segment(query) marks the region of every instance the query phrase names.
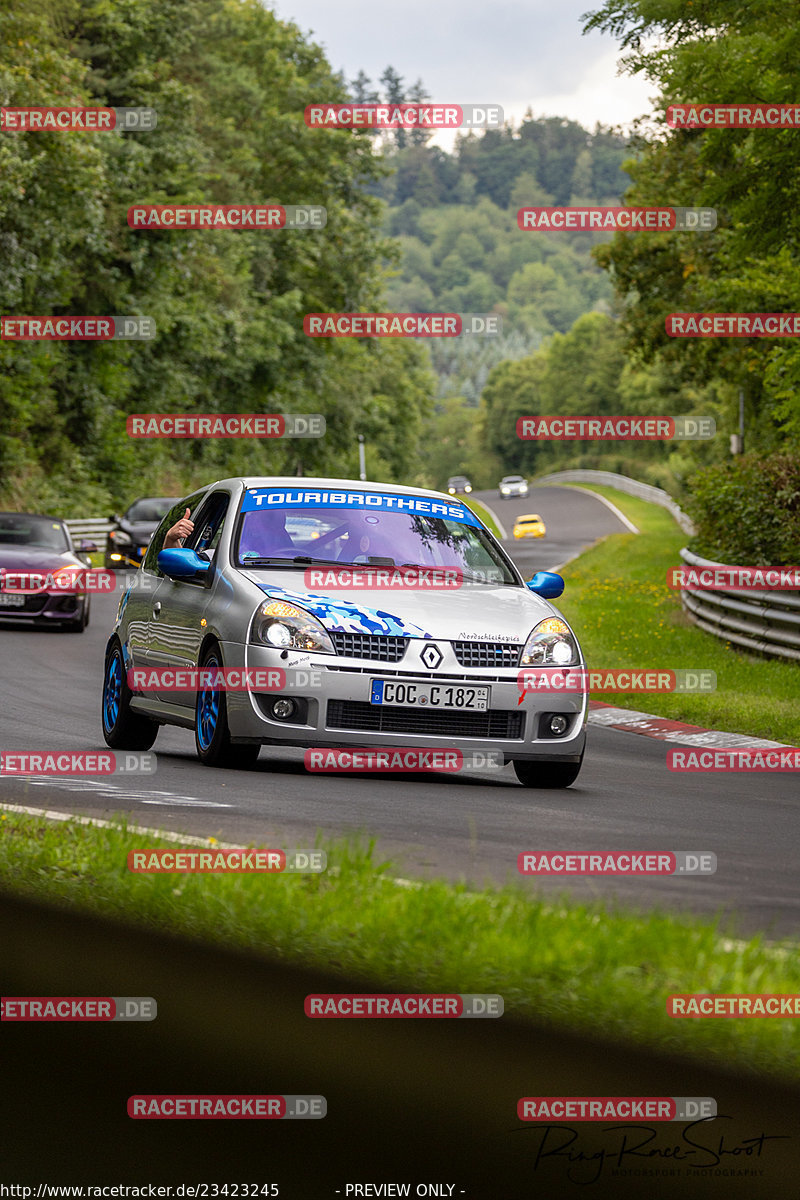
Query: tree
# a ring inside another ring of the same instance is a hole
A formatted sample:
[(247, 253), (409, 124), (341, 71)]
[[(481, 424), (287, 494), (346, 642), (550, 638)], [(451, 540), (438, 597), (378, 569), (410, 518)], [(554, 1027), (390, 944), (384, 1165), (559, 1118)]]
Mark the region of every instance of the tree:
[[(708, 206), (718, 209), (717, 230), (702, 234), (617, 236), (597, 253), (598, 261), (613, 274), (623, 305), (628, 344), (649, 361), (680, 362), (684, 377), (698, 386), (715, 382), (727, 385), (732, 406), (740, 387), (747, 395), (749, 445), (765, 449), (800, 443), (800, 349), (796, 342), (754, 338), (668, 339), (663, 323), (670, 311), (781, 312), (797, 310), (796, 261), (800, 237), (800, 214), (793, 200), (800, 186), (800, 132), (793, 130), (726, 129), (668, 130), (662, 117), (657, 133), (639, 138), (637, 159), (626, 166), (633, 180), (627, 203)], [(586, 29), (600, 29), (618, 36), (626, 53), (627, 70), (643, 74), (661, 89), (663, 109), (670, 102), (707, 102), (709, 98), (758, 97), (776, 103), (793, 101), (796, 91), (796, 64), (800, 43), (800, 28), (774, 0), (748, 5), (712, 0), (691, 7), (668, 0), (610, 0), (587, 20)], [(733, 429), (733, 411), (729, 408), (727, 429)]]

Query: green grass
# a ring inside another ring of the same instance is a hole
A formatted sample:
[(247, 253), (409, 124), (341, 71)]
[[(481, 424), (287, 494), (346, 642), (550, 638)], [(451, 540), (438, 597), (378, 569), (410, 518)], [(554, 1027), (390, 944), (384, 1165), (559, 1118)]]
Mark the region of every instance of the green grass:
[(744, 942), (729, 942), (714, 923), (649, 912), (640, 916), (596, 904), (584, 905), (538, 896), (527, 883), (475, 890), (441, 881), (399, 884), (390, 863), (375, 861), (372, 844), (355, 840), (318, 843), (328, 852), (329, 872), (314, 876), (182, 875), (135, 875), (126, 870), (127, 850), (176, 843), (127, 831), (122, 825), (107, 829), (4, 812), (0, 817), (0, 876), (18, 892), (216, 943), (247, 948), (276, 960), (345, 972), (358, 985), (383, 990), (500, 993), (506, 1012), (694, 1056), (716, 1060), (777, 1077), (795, 1077), (800, 1066), (798, 1022), (787, 1019), (674, 1020), (666, 1016), (666, 997), (671, 992), (800, 993), (800, 964), (792, 946), (768, 946), (759, 936)]
[(501, 533), (495, 520), (490, 514), (485, 505), (469, 496), (464, 495), (460, 497), (467, 507), (471, 509), (487, 527), (497, 539), (501, 540)]
[(698, 668), (716, 671), (717, 690), (707, 694), (595, 694), (594, 699), (708, 727), (800, 745), (800, 707), (797, 702), (800, 678), (797, 664), (753, 656), (696, 628), (682, 612), (678, 593), (666, 587), (666, 569), (681, 565), (679, 550), (689, 540), (666, 510), (610, 488), (592, 486), (587, 489), (606, 496), (639, 528), (640, 534), (613, 534), (562, 568), (567, 587), (558, 605), (575, 629), (590, 668)]

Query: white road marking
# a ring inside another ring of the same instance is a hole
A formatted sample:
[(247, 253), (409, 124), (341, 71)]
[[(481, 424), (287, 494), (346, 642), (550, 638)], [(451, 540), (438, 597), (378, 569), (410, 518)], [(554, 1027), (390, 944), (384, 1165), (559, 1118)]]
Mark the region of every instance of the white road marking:
[(41, 809), (29, 806), (0, 803), (0, 810), (32, 816), (54, 821), (72, 821), (78, 824), (101, 828), (114, 829), (120, 831), (161, 838), (166, 840), (204, 847), (212, 846), (222, 849), (239, 849), (242, 845), (217, 841), (212, 838), (203, 838), (177, 833), (173, 831), (130, 825), (123, 826), (122, 823), (99, 818), (80, 816), (73, 813)]

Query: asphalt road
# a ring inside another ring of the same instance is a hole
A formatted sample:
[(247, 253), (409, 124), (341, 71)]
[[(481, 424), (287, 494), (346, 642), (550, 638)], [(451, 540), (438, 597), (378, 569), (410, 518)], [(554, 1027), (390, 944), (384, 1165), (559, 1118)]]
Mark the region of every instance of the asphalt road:
[[(517, 854), (526, 850), (712, 850), (718, 855), (718, 874), (703, 878), (573, 879), (568, 886), (575, 899), (616, 896), (624, 905), (730, 915), (738, 931), (764, 930), (773, 935), (795, 933), (800, 905), (794, 862), (800, 849), (795, 780), (790, 776), (676, 776), (665, 769), (666, 745), (636, 734), (590, 727), (584, 769), (571, 789), (536, 792), (519, 786), (511, 768), (462, 776), (322, 776), (305, 773), (301, 750), (264, 748), (254, 770), (212, 771), (196, 762), (192, 733), (164, 727), (155, 743), (157, 774), (105, 780), (0, 778), (0, 801), (106, 817), (124, 813), (133, 823), (244, 844), (310, 846), (319, 829), (330, 836), (360, 830), (377, 835), (381, 854), (391, 853), (402, 875), (441, 875), (478, 882), (516, 880), (523, 886), (566, 890), (562, 880), (521, 880), (516, 871)], [(103, 649), (114, 617), (115, 598), (94, 596), (91, 625), (82, 636), (0, 626), (0, 747), (5, 750), (71, 750), (104, 748), (99, 722)], [(620, 525), (611, 512), (589, 496), (549, 486), (525, 501), (489, 502), (507, 525), (515, 511), (539, 511), (548, 525), (548, 538), (514, 554), (523, 569), (546, 569)]]
[[(607, 534), (628, 531), (614, 512), (590, 492), (575, 488), (544, 486), (531, 489), (529, 497), (501, 499), (496, 490), (473, 493), (473, 497), (489, 507), (499, 519), (508, 535), (503, 544), (527, 579), (537, 570), (553, 570)], [(546, 536), (540, 539), (513, 539), (512, 530), (515, 519), (522, 514), (537, 513), (545, 522)]]

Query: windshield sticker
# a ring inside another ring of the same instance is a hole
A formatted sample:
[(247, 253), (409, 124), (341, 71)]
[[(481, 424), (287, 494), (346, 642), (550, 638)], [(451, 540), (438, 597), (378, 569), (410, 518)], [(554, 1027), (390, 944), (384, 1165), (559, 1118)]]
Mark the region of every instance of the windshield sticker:
[(285, 490), (254, 488), (248, 490), (242, 499), (241, 512), (262, 511), (272, 508), (289, 509), (296, 508), (353, 509), (396, 512), (425, 515), (459, 521), (467, 525), (481, 527), (481, 523), (469, 509), (462, 505), (421, 497), (385, 493)]

